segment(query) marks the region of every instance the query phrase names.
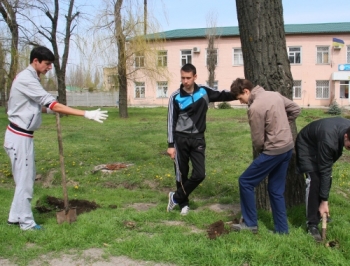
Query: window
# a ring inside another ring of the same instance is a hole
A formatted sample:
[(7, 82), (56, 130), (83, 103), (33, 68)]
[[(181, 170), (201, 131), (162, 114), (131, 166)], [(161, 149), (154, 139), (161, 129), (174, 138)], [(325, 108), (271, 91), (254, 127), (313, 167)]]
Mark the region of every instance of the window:
[(316, 99), (329, 99), (329, 81), (327, 80), (320, 80), (316, 81)]
[(341, 81), (340, 82), (340, 98), (344, 98), (348, 99), (349, 97), (349, 81), (343, 80)]
[(145, 64), (144, 59), (145, 61), (144, 55), (145, 54), (141, 52), (137, 52), (136, 54), (135, 52), (135, 68), (139, 68), (144, 67), (144, 62)]
[(293, 87), (293, 99), (301, 99), (302, 97), (301, 91), (302, 93), (301, 84), (301, 80), (294, 80)]
[(182, 66), (188, 63), (192, 63), (192, 50), (182, 50), (181, 53), (181, 66)]
[(346, 61), (349, 65), (350, 61), (350, 46), (347, 46), (347, 56)]
[[(214, 85), (213, 85), (212, 89), (217, 90), (218, 90), (218, 81), (214, 81)], [(206, 85), (209, 86), (208, 82), (209, 83), (207, 80)]]
[(301, 47), (289, 47), (288, 50), (288, 57), (291, 65), (292, 64), (301, 64)]
[(158, 82), (157, 83), (157, 98), (166, 98), (168, 97), (167, 93), (168, 89), (168, 82), (166, 81), (160, 81)]
[(167, 51), (158, 51), (158, 66), (165, 67), (167, 66)]
[(242, 49), (238, 48), (233, 48), (233, 65), (243, 65), (243, 58)]
[(321, 47), (317, 47), (317, 64), (325, 64), (329, 63), (329, 47), (327, 46), (323, 46)]
[(108, 75), (107, 78), (107, 83), (110, 84), (115, 84), (117, 76), (118, 75)]
[(135, 98), (145, 98), (145, 83), (143, 82), (135, 82)]
[(218, 54), (218, 50), (216, 49), (207, 49), (206, 58), (206, 64), (209, 65), (209, 60), (213, 60), (216, 66), (217, 64)]

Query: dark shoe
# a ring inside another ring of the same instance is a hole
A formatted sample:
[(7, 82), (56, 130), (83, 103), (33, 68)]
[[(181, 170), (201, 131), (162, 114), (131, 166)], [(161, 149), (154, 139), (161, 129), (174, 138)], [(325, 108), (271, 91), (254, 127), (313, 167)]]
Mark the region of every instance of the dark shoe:
[(259, 227), (255, 226), (250, 227), (245, 224), (245, 222), (242, 222), (238, 224), (233, 224), (232, 223), (231, 228), (233, 231), (250, 230), (252, 233), (256, 234), (258, 232), (258, 228)]
[(309, 225), (307, 229), (308, 234), (309, 234), (313, 237), (316, 242), (322, 242), (322, 238), (319, 230), (317, 226), (315, 225)]
[(19, 222), (13, 222), (7, 221), (7, 224), (10, 225), (19, 226)]
[(167, 212), (170, 212), (171, 211), (176, 207), (177, 203), (176, 204), (173, 198), (174, 193), (175, 194), (174, 192), (169, 192), (168, 196), (169, 200), (168, 198)]

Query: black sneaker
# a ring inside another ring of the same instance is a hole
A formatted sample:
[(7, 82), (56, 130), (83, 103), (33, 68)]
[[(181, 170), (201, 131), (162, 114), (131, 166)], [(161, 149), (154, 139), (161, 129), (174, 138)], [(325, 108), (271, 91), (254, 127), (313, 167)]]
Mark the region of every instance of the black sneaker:
[(307, 229), (308, 234), (309, 234), (313, 237), (316, 242), (322, 242), (322, 238), (319, 230), (317, 226), (315, 225), (309, 225)]

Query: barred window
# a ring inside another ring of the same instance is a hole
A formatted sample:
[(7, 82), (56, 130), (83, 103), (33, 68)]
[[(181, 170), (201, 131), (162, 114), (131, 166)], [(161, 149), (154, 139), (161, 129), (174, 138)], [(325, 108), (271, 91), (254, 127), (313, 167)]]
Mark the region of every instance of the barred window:
[(168, 82), (166, 81), (158, 81), (157, 84), (157, 98), (166, 98), (169, 96), (167, 95), (168, 89)]
[(188, 63), (192, 63), (192, 50), (182, 50), (181, 53), (181, 66), (182, 66)]
[(143, 82), (135, 82), (135, 98), (145, 98), (145, 83)]
[(293, 99), (301, 99), (302, 97), (302, 91), (301, 84), (301, 80), (294, 80), (293, 85)]
[(321, 46), (323, 47), (319, 46), (321, 47), (317, 47), (317, 63), (320, 64), (325, 64), (329, 63), (329, 47), (327, 46)]
[(143, 53), (142, 52), (139, 52), (135, 53), (135, 68), (140, 68), (145, 66), (145, 58)]
[(316, 83), (316, 99), (329, 99), (330, 95), (329, 88), (329, 81), (327, 80), (317, 80)]
[(243, 56), (242, 49), (238, 48), (234, 48), (233, 51), (233, 65), (243, 65)]
[(167, 65), (167, 51), (158, 51), (158, 66), (166, 67)]
[(288, 57), (291, 65), (292, 64), (300, 64), (301, 62), (301, 47), (289, 47), (288, 50)]

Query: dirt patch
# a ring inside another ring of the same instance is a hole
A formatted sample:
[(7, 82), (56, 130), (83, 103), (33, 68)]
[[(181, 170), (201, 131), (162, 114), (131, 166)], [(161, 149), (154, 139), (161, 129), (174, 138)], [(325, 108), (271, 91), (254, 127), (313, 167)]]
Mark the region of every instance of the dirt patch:
[(220, 204), (216, 203), (218, 204), (212, 204), (203, 206), (196, 209), (196, 211), (199, 211), (207, 208), (215, 212), (224, 212), (231, 211), (233, 215), (234, 213), (235, 215), (240, 212), (240, 204)]
[(104, 187), (109, 188), (113, 188), (111, 189), (118, 188), (123, 188), (127, 189), (132, 190), (139, 187), (139, 185), (137, 184), (131, 184), (127, 182), (117, 183), (113, 183), (115, 182), (108, 181), (103, 184)]
[[(54, 197), (48, 196), (46, 198), (46, 202), (42, 202), (38, 200), (35, 207), (38, 211), (44, 213), (42, 212), (58, 211), (64, 209), (64, 203), (63, 199), (59, 199)], [(82, 200), (74, 199), (73, 200), (69, 200), (69, 206), (72, 208), (76, 208), (76, 211), (77, 215), (94, 210), (100, 207), (100, 206), (93, 201), (91, 202), (86, 200)]]
[[(55, 266), (75, 266), (79, 265), (100, 266), (116, 266), (114, 265), (123, 266), (175, 266), (171, 264), (154, 263), (156, 262), (134, 260), (125, 256), (117, 256), (119, 257), (111, 256), (107, 256), (103, 249), (92, 248), (87, 250), (86, 250), (79, 254), (77, 254), (77, 251), (70, 251), (70, 254), (57, 254), (51, 253), (42, 256), (28, 263), (28, 265), (35, 266), (42, 266), (46, 265)], [(12, 264), (4, 265), (9, 266), (15, 266)]]
[(115, 163), (103, 164), (95, 166), (93, 170), (92, 169), (92, 173), (96, 173), (96, 172), (100, 171), (104, 173), (109, 173), (109, 174), (114, 172), (118, 170), (126, 168), (132, 165), (132, 164), (123, 163), (119, 162), (117, 162)]
[(225, 225), (223, 221), (221, 220), (218, 221), (213, 223), (209, 225), (209, 227), (207, 231), (209, 239), (214, 239), (224, 234), (227, 234), (229, 232), (225, 227)]
[(134, 203), (126, 206), (129, 207), (136, 209), (138, 211), (146, 211), (153, 207), (156, 207), (157, 205), (158, 204), (150, 203)]

